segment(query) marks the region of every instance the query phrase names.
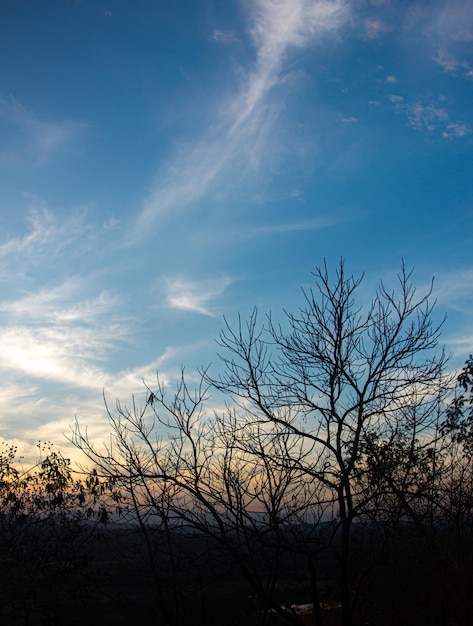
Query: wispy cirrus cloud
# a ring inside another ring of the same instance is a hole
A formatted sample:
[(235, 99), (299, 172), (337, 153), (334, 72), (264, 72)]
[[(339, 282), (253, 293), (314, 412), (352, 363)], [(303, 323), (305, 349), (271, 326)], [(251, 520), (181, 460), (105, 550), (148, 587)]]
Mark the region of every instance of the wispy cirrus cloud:
[(213, 40), (224, 44), (228, 44), (239, 43), (240, 39), (231, 31), (230, 32), (217, 29), (214, 29), (212, 33), (212, 38)]
[(0, 301), (0, 312), (8, 314), (17, 320), (23, 318), (33, 320), (37, 323), (45, 321), (49, 323), (71, 323), (76, 322), (89, 323), (96, 321), (97, 317), (105, 315), (119, 308), (121, 298), (116, 294), (105, 291), (101, 292), (97, 297), (76, 301), (74, 299), (80, 289), (84, 287), (83, 282), (79, 277), (72, 277), (66, 282), (50, 289), (43, 289), (13, 301)]
[(471, 312), (473, 308), (473, 267), (464, 267), (448, 272), (438, 272), (435, 277), (433, 295), (436, 299), (437, 305), (448, 312), (447, 319), (447, 333), (444, 340), (449, 349), (454, 353), (455, 359), (464, 358), (473, 353), (473, 328), (471, 322)]
[(103, 377), (98, 368), (91, 363), (102, 358), (114, 335), (108, 330), (102, 335), (95, 329), (63, 325), (34, 327), (23, 325), (4, 327), (0, 332), (0, 339), (3, 347), (0, 357), (0, 369), (19, 372), (37, 379), (44, 379), (76, 387), (97, 388)]
[(438, 273), (435, 278), (434, 288), (434, 294), (438, 302), (443, 306), (454, 309), (458, 311), (470, 314), (473, 306), (473, 267), (469, 267), (448, 273)]
[[(15, 148), (10, 148), (16, 159), (18, 155), (28, 159), (32, 159), (37, 166), (41, 166), (47, 163), (57, 156), (73, 152), (76, 148), (78, 140), (88, 134), (91, 129), (91, 124), (80, 120), (68, 119), (51, 120), (43, 118), (17, 100), (13, 97), (5, 98), (0, 96), (0, 116), (20, 132), (21, 137)], [(8, 153), (3, 152), (3, 158), (8, 160)]]
[[(174, 349), (166, 348), (162, 354), (149, 362), (117, 371), (113, 366), (113, 354), (122, 345), (130, 342), (133, 332), (123, 320), (118, 319), (116, 311), (120, 308), (118, 297), (105, 292), (100, 293), (94, 298), (82, 298), (83, 291), (88, 291), (86, 284), (76, 280), (49, 290), (44, 289), (13, 301), (2, 301), (0, 305), (0, 340), (2, 347), (0, 354), (0, 374), (6, 383), (0, 392), (0, 402), (2, 409), (0, 436), (6, 436), (10, 441), (12, 431), (20, 438), (22, 453), (28, 454), (28, 443), (40, 440), (60, 441), (69, 431), (75, 415), (86, 421), (90, 432), (99, 439), (105, 437), (108, 430), (102, 390), (110, 397), (127, 400), (138, 391), (145, 395), (143, 379), (152, 384), (157, 369), (161, 370), (172, 355)], [(162, 379), (167, 380), (168, 376), (162, 372)]]
[(451, 350), (453, 350), (456, 358), (468, 358), (468, 356), (472, 354), (473, 350), (473, 333), (469, 333), (459, 337), (447, 337), (446, 342)]
[(298, 232), (316, 231), (332, 227), (347, 219), (347, 217), (340, 212), (329, 216), (322, 216), (317, 218), (301, 221), (293, 221), (271, 224), (265, 224), (258, 226), (249, 226), (236, 231), (231, 231), (229, 234), (232, 239), (249, 239), (263, 235), (281, 235), (289, 233)]
[(176, 278), (166, 278), (165, 283), (165, 300), (168, 307), (184, 311), (192, 312), (214, 317), (217, 315), (214, 309), (214, 303), (223, 293), (228, 286), (233, 282), (231, 278), (227, 277), (222, 277), (224, 278), (196, 281), (191, 281), (186, 279)]
[[(277, 103), (269, 101), (269, 96), (276, 86), (283, 87), (286, 77), (286, 63), (291, 50), (303, 48), (314, 42), (321, 41), (323, 36), (336, 33), (347, 23), (350, 11), (349, 4), (343, 0), (259, 0), (247, 5), (249, 13), (250, 34), (255, 50), (255, 61), (239, 80), (235, 96), (223, 98), (215, 117), (215, 123), (203, 133), (200, 140), (182, 150), (163, 167), (157, 178), (157, 183), (144, 203), (137, 224), (137, 231), (141, 233), (158, 219), (183, 210), (201, 198), (222, 176), (226, 176), (229, 188), (234, 182), (232, 174), (237, 163), (255, 166), (267, 147), (267, 141), (279, 116)], [(245, 167), (240, 169), (244, 177)]]
[(29, 396), (31, 392), (25, 393), (25, 380), (48, 382), (61, 385), (76, 393), (80, 390), (87, 390), (100, 394), (103, 388), (118, 394), (127, 394), (140, 387), (143, 380), (155, 377), (156, 371), (170, 355), (165, 354), (149, 363), (118, 372), (111, 371), (107, 366), (107, 360), (110, 353), (117, 344), (121, 333), (126, 341), (127, 336), (116, 323), (109, 326), (101, 325), (97, 328), (61, 325), (35, 328), (27, 326), (16, 326), (0, 329), (0, 338), (3, 348), (0, 357), (0, 372), (9, 372), (10, 380), (15, 380), (14, 374), (21, 377), (23, 393)]
[[(0, 340), (9, 339), (14, 343), (14, 355), (0, 355), (0, 373), (7, 382), (0, 388), (0, 404), (2, 408), (2, 419), (0, 423), (0, 437), (19, 447), (20, 454), (25, 457), (25, 462), (36, 457), (35, 444), (39, 441), (61, 442), (61, 450), (70, 457), (80, 459), (77, 450), (65, 443), (64, 436), (69, 437), (75, 416), (87, 430), (96, 443), (108, 439), (109, 432), (102, 392), (114, 403), (118, 397), (125, 404), (133, 397), (138, 404), (146, 402), (146, 390), (143, 385), (143, 380), (152, 386), (156, 378), (156, 371), (160, 370), (160, 379), (166, 383), (178, 377), (180, 373), (173, 370), (168, 375), (163, 369), (174, 352), (171, 348), (167, 349), (157, 358), (148, 363), (116, 372), (108, 370), (105, 364), (78, 359), (77, 355), (68, 353), (67, 346), (61, 351), (53, 336), (45, 337), (25, 330), (20, 341), (18, 336), (22, 332), (18, 329), (11, 329), (10, 338), (1, 331)], [(33, 343), (39, 340), (41, 345), (34, 352)]]
[(19, 298), (0, 301), (0, 338), (3, 348), (0, 355), (0, 370), (19, 372), (26, 375), (81, 387), (95, 387), (103, 377), (97, 370), (97, 362), (105, 360), (108, 354), (118, 342), (126, 340), (128, 336), (128, 328), (114, 313), (118, 309), (119, 297), (107, 292), (100, 292), (95, 298), (83, 297), (88, 290), (87, 284), (77, 278), (50, 289), (44, 288), (36, 292), (29, 293)]
[(16, 255), (29, 254), (37, 249), (49, 244), (57, 237), (57, 227), (55, 219), (52, 213), (47, 209), (43, 207), (38, 209), (35, 205), (29, 209), (28, 216), (28, 232), (18, 237), (10, 237), (0, 245), (0, 259), (5, 259), (12, 255)]
[(26, 214), (26, 229), (17, 235), (7, 235), (0, 243), (0, 281), (8, 280), (15, 276), (16, 283), (22, 275), (41, 265), (53, 262), (67, 249), (69, 258), (81, 253), (93, 244), (95, 233), (94, 226), (85, 220), (86, 213), (83, 209), (71, 212), (66, 216), (59, 217), (39, 198), (31, 194), (24, 194), (27, 203)]

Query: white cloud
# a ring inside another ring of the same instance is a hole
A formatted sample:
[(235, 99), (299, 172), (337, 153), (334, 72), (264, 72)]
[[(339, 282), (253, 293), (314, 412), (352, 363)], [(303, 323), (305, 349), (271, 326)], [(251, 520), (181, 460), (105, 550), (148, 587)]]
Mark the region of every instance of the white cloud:
[(456, 359), (461, 358), (466, 358), (473, 353), (473, 334), (465, 335), (466, 336), (451, 338), (453, 337), (446, 337), (445, 340), (450, 349), (454, 352), (454, 356)]
[(470, 42), (473, 41), (473, 27), (462, 27), (464, 28), (459, 28), (459, 30), (453, 35), (452, 39), (455, 41), (466, 41)]
[(434, 295), (439, 303), (443, 306), (451, 308), (466, 314), (471, 314), (473, 302), (473, 267), (460, 270), (450, 273), (440, 273), (436, 275), (434, 286)]
[(240, 183), (248, 165), (258, 166), (260, 155), (267, 152), (267, 141), (279, 116), (280, 105), (268, 100), (275, 87), (283, 87), (286, 79), (285, 64), (290, 51), (322, 40), (324, 35), (337, 33), (340, 28), (348, 22), (349, 4), (341, 0), (258, 0), (247, 4), (251, 26), (250, 33), (255, 47), (256, 57), (253, 67), (243, 75), (235, 96), (225, 99), (215, 116), (215, 122), (194, 145), (185, 147), (169, 162), (162, 168), (157, 184), (142, 207), (137, 227), (140, 233), (158, 219), (163, 219), (172, 212), (181, 211), (202, 197), (221, 176), (225, 175), (228, 188), (235, 182), (234, 169), (240, 164)]
[(102, 290), (94, 297), (90, 296), (90, 284), (77, 276), (51, 288), (43, 288), (20, 297), (0, 300), (0, 340), (2, 347), (0, 355), (0, 368), (7, 378), (9, 374), (56, 382), (74, 387), (94, 389), (101, 386), (106, 377), (97, 364), (106, 360), (119, 343), (129, 339), (129, 327), (119, 316), (121, 298), (110, 292)]
[(439, 124), (448, 120), (449, 116), (445, 108), (439, 107), (434, 104), (430, 103), (425, 104), (419, 101), (418, 101), (413, 104), (407, 106), (406, 110), (409, 124), (416, 130), (423, 130), (432, 131), (438, 128)]
[(394, 104), (394, 111), (398, 114), (402, 114), (406, 116), (408, 125), (417, 131), (430, 133), (439, 132), (443, 138), (465, 137), (471, 133), (471, 129), (469, 125), (461, 121), (452, 121), (449, 113), (444, 106), (439, 106), (438, 103), (445, 103), (445, 96), (440, 96), (436, 99), (420, 97), (414, 102), (406, 102), (403, 97), (391, 94), (387, 97)]
[(240, 41), (236, 35), (232, 32), (228, 32), (217, 29), (214, 29), (212, 33), (212, 37), (214, 41), (225, 44), (239, 43)]
[(102, 392), (106, 392), (107, 397), (128, 402), (133, 395), (138, 403), (145, 400), (146, 392), (142, 381), (152, 385), (158, 369), (163, 381), (174, 380), (179, 374), (170, 369), (169, 373), (162, 370), (176, 351), (171, 347), (166, 348), (159, 357), (148, 363), (116, 372), (110, 370), (108, 358), (122, 335), (122, 329), (114, 325), (94, 324), (89, 327), (77, 325), (64, 325), (32, 327), (18, 324), (0, 329), (0, 341), (2, 345), (0, 356), (0, 374), (4, 382), (0, 391), (0, 438), (12, 442), (19, 441), (23, 453), (31, 456), (29, 448), (34, 441), (49, 440), (56, 442), (63, 452), (67, 449), (67, 455), (76, 456), (72, 447), (65, 445), (63, 435), (68, 433), (76, 415), (97, 441), (107, 437), (108, 427)]
[[(109, 428), (103, 398), (104, 391), (112, 412), (117, 398), (124, 403), (129, 403), (132, 398), (139, 404), (144, 405), (147, 393), (143, 381), (152, 387), (156, 379), (156, 371), (160, 370), (160, 379), (166, 383), (178, 379), (180, 372), (172, 370), (168, 373), (163, 371), (164, 366), (175, 351), (171, 348), (167, 348), (160, 357), (147, 364), (113, 373), (94, 367), (82, 370), (73, 362), (65, 360), (63, 366), (70, 371), (58, 381), (63, 385), (48, 385), (48, 378), (39, 378), (39, 373), (30, 375), (26, 369), (18, 370), (16, 379), (11, 369), (4, 371), (0, 363), (0, 372), (5, 380), (8, 375), (9, 381), (0, 388), (0, 405), (2, 409), (0, 424), (0, 439), (19, 446), (19, 454), (25, 457), (25, 464), (31, 463), (37, 456), (38, 451), (35, 445), (38, 440), (54, 442), (57, 448), (72, 459), (79, 460), (81, 454), (63, 438), (69, 436), (76, 416), (84, 428), (85, 426), (93, 441), (98, 444), (109, 439)], [(74, 375), (80, 378), (74, 380)]]
[[(79, 387), (96, 388), (102, 377), (97, 368), (92, 366), (91, 362), (103, 356), (106, 342), (104, 337), (99, 339), (98, 333), (86, 328), (61, 326), (36, 328), (18, 325), (0, 329), (0, 336), (2, 350), (0, 356), (0, 369), (7, 371), (15, 371), (34, 378), (54, 381)], [(112, 341), (110, 336), (108, 342)]]
[(53, 120), (44, 119), (12, 97), (7, 99), (0, 97), (0, 116), (4, 118), (19, 130), (27, 141), (19, 150), (27, 157), (32, 157), (36, 165), (43, 165), (58, 155), (70, 152), (77, 146), (77, 140), (90, 132), (91, 124), (82, 121), (69, 119)]
[(284, 223), (258, 226), (250, 227), (242, 229), (239, 233), (232, 233), (233, 237), (244, 239), (264, 235), (272, 235), (283, 234), (293, 232), (319, 230), (331, 227), (346, 219), (339, 215), (334, 214), (329, 217), (324, 217), (298, 222), (288, 222)]
[(88, 237), (92, 231), (91, 227), (84, 222), (84, 212), (74, 212), (64, 219), (58, 220), (53, 212), (38, 198), (30, 194), (25, 194), (28, 204), (27, 222), (28, 226), (27, 232), (18, 236), (11, 236), (0, 243), (0, 279), (5, 278), (9, 272), (13, 272), (17, 277), (21, 274), (23, 266), (30, 269), (43, 261), (55, 259), (65, 248), (70, 252), (78, 253), (88, 245)]
[(37, 321), (46, 321), (50, 323), (70, 323), (74, 322), (89, 323), (93, 321), (98, 317), (118, 308), (120, 301), (118, 295), (105, 291), (101, 292), (96, 298), (70, 302), (77, 294), (82, 286), (80, 278), (74, 277), (61, 285), (50, 289), (44, 289), (14, 301), (0, 301), (0, 312), (6, 312), (16, 319), (24, 317)]
[(391, 27), (382, 20), (374, 18), (369, 18), (365, 20), (364, 27), (366, 37), (370, 39), (377, 39), (385, 33), (390, 31)]
[(457, 76), (461, 76), (468, 80), (473, 80), (473, 69), (465, 59), (461, 61), (458, 59), (451, 53), (443, 49), (439, 49), (433, 59), (437, 64), (441, 66), (444, 72), (450, 75)]
[(94, 323), (86, 323), (76, 318), (63, 322), (45, 321), (28, 324), (17, 324), (12, 317), (9, 325), (5, 324), (0, 330), (0, 341), (2, 348), (0, 355), (0, 370), (18, 372), (34, 378), (48, 380), (76, 387), (95, 388), (102, 386), (105, 378), (97, 363), (106, 360), (119, 342), (127, 340), (129, 335), (125, 326), (115, 320), (108, 321), (95, 319)]
[(461, 122), (449, 122), (446, 128), (442, 134), (443, 137), (447, 138), (458, 137), (462, 137), (471, 134), (471, 128), (468, 124)]
[(29, 228), (29, 232), (21, 237), (16, 237), (8, 239), (7, 241), (0, 245), (0, 259), (5, 258), (12, 254), (17, 255), (28, 254), (37, 249), (52, 242), (57, 236), (57, 226), (53, 214), (45, 207), (38, 208), (34, 205), (30, 207), (28, 215)]
[(212, 302), (215, 301), (233, 281), (228, 277), (212, 280), (194, 281), (166, 278), (166, 303), (169, 307), (185, 311), (194, 312), (213, 317), (216, 315), (212, 309)]
[(473, 7), (472, 3), (464, 0), (447, 0), (435, 3), (433, 7), (428, 4), (414, 3), (413, 7), (418, 17), (427, 23), (427, 30), (434, 34), (437, 40), (440, 39), (445, 42), (452, 41), (471, 41), (470, 37), (473, 30)]

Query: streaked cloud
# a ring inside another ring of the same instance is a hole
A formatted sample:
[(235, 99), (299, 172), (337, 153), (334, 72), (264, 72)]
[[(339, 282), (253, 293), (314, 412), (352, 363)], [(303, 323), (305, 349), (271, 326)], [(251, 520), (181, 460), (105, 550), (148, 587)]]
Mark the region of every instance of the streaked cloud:
[(214, 307), (215, 301), (222, 295), (225, 290), (233, 281), (227, 277), (216, 279), (197, 281), (191, 281), (186, 279), (172, 278), (167, 278), (165, 282), (166, 286), (166, 303), (168, 307), (184, 311), (193, 312), (213, 317), (217, 316)]
[[(165, 372), (166, 363), (174, 356), (174, 350), (169, 348), (151, 362), (116, 372), (107, 370), (106, 366), (78, 364), (76, 359), (63, 358), (58, 371), (54, 353), (57, 347), (51, 346), (48, 354), (47, 346), (42, 345), (44, 370), (31, 372), (27, 367), (5, 370), (0, 359), (0, 374), (9, 381), (0, 390), (0, 404), (2, 408), (2, 419), (0, 423), (0, 439), (5, 438), (13, 444), (18, 445), (20, 454), (25, 457), (25, 463), (37, 456), (35, 445), (38, 440), (55, 442), (64, 454), (79, 461), (81, 455), (64, 439), (70, 435), (75, 415), (96, 443), (107, 440), (109, 431), (103, 397), (104, 392), (112, 410), (117, 399), (127, 404), (132, 396), (138, 404), (146, 402), (146, 390), (143, 385), (143, 381), (152, 386), (156, 378), (156, 371), (160, 370), (160, 379), (166, 383), (178, 379), (180, 372), (175, 368)], [(31, 353), (35, 364), (39, 362), (38, 355)]]
[[(19, 235), (6, 237), (2, 243), (0, 239), (0, 280), (5, 280), (9, 274), (18, 276), (22, 274), (23, 268), (27, 271), (33, 267), (56, 258), (67, 248), (70, 255), (78, 254), (90, 244), (89, 239), (93, 231), (92, 225), (85, 220), (85, 210), (72, 211), (67, 215), (58, 219), (56, 215), (41, 199), (31, 194), (24, 194), (27, 203), (26, 214), (26, 229)], [(33, 260), (35, 265), (30, 265)]]
[(434, 289), (434, 295), (440, 305), (450, 308), (470, 315), (473, 305), (473, 267), (468, 267), (448, 273), (438, 273), (435, 278)]
[(0, 259), (4, 259), (11, 255), (29, 254), (35, 250), (51, 243), (57, 237), (57, 226), (53, 214), (46, 208), (37, 208), (33, 206), (29, 209), (28, 216), (28, 222), (29, 232), (19, 237), (11, 237), (5, 241), (0, 246)]
[(99, 294), (96, 298), (70, 302), (81, 288), (81, 280), (76, 276), (63, 284), (50, 289), (44, 289), (14, 301), (0, 301), (0, 312), (7, 313), (16, 319), (25, 318), (33, 320), (37, 323), (42, 320), (51, 323), (78, 322), (89, 323), (117, 308), (120, 303), (120, 296), (104, 291)]
[(75, 387), (97, 388), (103, 378), (100, 370), (92, 365), (92, 361), (100, 360), (114, 337), (113, 329), (105, 330), (105, 336), (99, 336), (99, 332), (94, 329), (59, 325), (52, 327), (15, 326), (4, 327), (0, 332), (0, 339), (3, 348), (0, 357), (0, 369), (20, 372), (25, 375), (71, 385)]
[(126, 340), (128, 336), (126, 325), (111, 314), (117, 309), (118, 298), (102, 291), (95, 299), (89, 298), (81, 301), (77, 282), (73, 282), (48, 290), (44, 289), (16, 300), (0, 302), (0, 312), (5, 322), (0, 329), (0, 340), (3, 346), (0, 356), (0, 369), (20, 372), (25, 375), (79, 387), (96, 388), (105, 377), (97, 367), (97, 363), (106, 359), (118, 342)]
[(446, 337), (446, 342), (451, 350), (453, 350), (456, 359), (462, 358), (466, 360), (472, 353), (473, 339), (473, 333), (471, 334), (467, 334), (463, 336), (457, 337)]
[(333, 215), (329, 217), (323, 217), (302, 221), (294, 221), (275, 224), (256, 226), (243, 229), (238, 233), (234, 233), (234, 237), (245, 239), (253, 237), (257, 237), (263, 235), (271, 235), (284, 234), (292, 232), (300, 232), (318, 230), (332, 227), (347, 218), (340, 215)]
[(212, 33), (212, 39), (220, 43), (227, 44), (237, 43), (241, 40), (232, 32), (228, 32), (217, 29), (214, 29)]
[(444, 342), (453, 353), (456, 362), (469, 356), (473, 351), (473, 329), (471, 315), (473, 308), (473, 267), (466, 266), (447, 272), (437, 272), (435, 277), (433, 295), (436, 299), (437, 307), (447, 312)]
[(225, 175), (228, 188), (232, 188), (235, 164), (257, 166), (267, 147), (267, 140), (279, 117), (278, 106), (267, 101), (268, 94), (277, 86), (283, 87), (286, 79), (285, 66), (290, 52), (295, 49), (301, 49), (312, 43), (322, 42), (325, 35), (335, 34), (347, 23), (349, 15), (349, 4), (341, 0), (258, 0), (249, 6), (250, 33), (255, 49), (255, 62), (242, 76), (235, 95), (223, 99), (219, 104), (214, 123), (193, 145), (189, 145), (163, 166), (157, 177), (157, 183), (142, 207), (137, 226), (139, 233), (157, 220), (182, 211), (212, 189), (215, 181)]
[[(0, 116), (15, 126), (23, 138), (17, 144), (16, 153), (27, 159), (32, 159), (37, 166), (44, 165), (57, 156), (72, 152), (77, 146), (77, 140), (89, 133), (92, 125), (81, 120), (67, 119), (52, 120), (43, 118), (12, 97), (8, 98), (0, 97)], [(9, 156), (4, 154), (4, 159)]]

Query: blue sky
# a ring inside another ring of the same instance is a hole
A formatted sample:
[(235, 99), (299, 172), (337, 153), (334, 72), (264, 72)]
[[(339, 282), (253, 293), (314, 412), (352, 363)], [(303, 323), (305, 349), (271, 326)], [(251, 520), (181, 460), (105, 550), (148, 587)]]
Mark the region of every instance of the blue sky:
[(467, 0), (396, 1), (392, 0), (49, 0), (3, 0), (0, 12), (0, 369), (0, 439), (19, 442), (26, 451), (39, 439), (61, 442), (75, 416), (100, 440), (108, 430), (101, 391), (113, 401), (142, 393), (142, 379), (152, 385), (157, 369), (170, 382), (185, 363), (192, 379), (194, 368), (212, 362), (213, 371), (219, 368), (215, 341), (225, 316), (247, 315), (255, 305), (278, 316), (283, 307), (294, 311), (302, 302), (300, 287), (310, 285), (311, 271), (325, 260), (332, 269), (343, 256), (351, 273), (365, 272), (362, 295), (368, 299), (379, 279), (392, 282), (403, 261), (415, 270), (414, 281), (422, 293), (434, 275), (438, 316), (448, 315), (442, 338), (457, 368), (473, 350), (472, 164), (473, 157), (473, 5)]

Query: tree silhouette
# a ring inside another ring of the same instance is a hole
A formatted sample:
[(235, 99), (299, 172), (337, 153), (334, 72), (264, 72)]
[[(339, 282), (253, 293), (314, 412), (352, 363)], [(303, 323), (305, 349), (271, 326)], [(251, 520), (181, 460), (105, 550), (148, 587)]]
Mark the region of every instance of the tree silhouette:
[(73, 476), (70, 466), (70, 461), (59, 452), (54, 451), (50, 443), (38, 444), (40, 459), (30, 470), (23, 470), (17, 458), (17, 450), (15, 446), (4, 443), (0, 447), (0, 570), (2, 579), (1, 588), (0, 615), (2, 623), (14, 625), (62, 623), (69, 608), (84, 599), (94, 586), (94, 578), (90, 566), (92, 559), (90, 547), (97, 523), (97, 498), (90, 493), (85, 483)]
[[(127, 500), (122, 505), (134, 514), (149, 546), (158, 587), (162, 590), (161, 562), (169, 563), (177, 586), (181, 576), (182, 554), (172, 550), (178, 534), (191, 531), (201, 539), (202, 555), (211, 553), (240, 572), (263, 607), (289, 622), (300, 623), (294, 612), (283, 607), (277, 591), (285, 577), (301, 577), (314, 605), (314, 622), (321, 625), (325, 617), (321, 602), (328, 597), (340, 602), (343, 626), (351, 626), (363, 572), (357, 571), (351, 558), (354, 522), (376, 524), (413, 522), (421, 534), (430, 529), (438, 501), (434, 480), (444, 468), (444, 445), (439, 428), (439, 417), (448, 382), (443, 373), (446, 357), (438, 346), (441, 324), (434, 324), (429, 290), (419, 297), (411, 283), (411, 274), (402, 266), (395, 289), (389, 290), (382, 282), (369, 302), (365, 302), (361, 279), (347, 274), (342, 260), (332, 279), (325, 265), (314, 272), (314, 288), (303, 292), (305, 303), (297, 313), (286, 312), (280, 325), (270, 315), (260, 324), (256, 309), (246, 322), (226, 323), (219, 339), (223, 369), (217, 377), (203, 370), (199, 386), (192, 392), (183, 375), (171, 395), (159, 378), (156, 390), (149, 387), (145, 407), (117, 405), (117, 412), (108, 411), (113, 435), (108, 450), (99, 450), (76, 424), (73, 441), (95, 463), (98, 476), (113, 480)], [(204, 406), (211, 392), (229, 397), (226, 410), (209, 413)], [(160, 547), (150, 546), (159, 527)], [(330, 576), (335, 566), (338, 571), (335, 587)], [(180, 586), (180, 595), (190, 591)]]

